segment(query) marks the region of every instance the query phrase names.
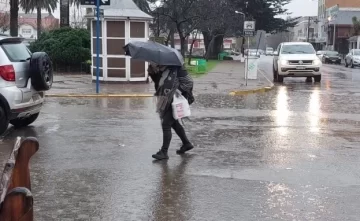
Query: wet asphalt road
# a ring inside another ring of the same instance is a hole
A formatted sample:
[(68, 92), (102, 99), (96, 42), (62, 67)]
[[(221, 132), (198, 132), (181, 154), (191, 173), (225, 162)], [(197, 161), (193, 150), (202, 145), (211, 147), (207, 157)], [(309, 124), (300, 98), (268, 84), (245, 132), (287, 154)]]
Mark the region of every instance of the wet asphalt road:
[[(157, 220), (161, 221), (208, 220), (220, 221), (237, 220), (321, 220), (332, 221), (359, 220), (360, 214), (360, 148), (360, 69), (350, 69), (339, 66), (326, 65), (323, 69), (323, 80), (321, 84), (305, 83), (304, 79), (285, 79), (285, 83), (266, 93), (238, 97), (198, 94), (191, 121), (185, 122), (188, 133), (196, 147), (194, 151), (182, 157), (174, 153), (181, 141), (174, 135), (170, 153), (170, 160), (166, 162), (153, 162), (150, 156), (160, 148), (161, 134), (159, 121), (154, 111), (154, 100), (148, 99), (48, 99), (40, 119), (31, 127), (20, 130), (10, 130), (1, 143), (0, 162), (4, 160), (16, 136), (35, 136), (40, 140), (41, 150), (32, 158), (32, 184), (35, 197), (35, 220)], [(259, 67), (269, 72), (268, 76), (271, 80), (271, 57), (263, 57)]]

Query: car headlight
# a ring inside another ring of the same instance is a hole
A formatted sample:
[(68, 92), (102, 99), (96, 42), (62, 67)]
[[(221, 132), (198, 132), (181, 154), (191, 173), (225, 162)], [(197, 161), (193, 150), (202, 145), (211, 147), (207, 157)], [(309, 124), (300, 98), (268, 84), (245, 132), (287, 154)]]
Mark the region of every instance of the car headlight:
[(315, 59), (313, 62), (313, 65), (321, 65), (322, 63), (319, 59)]
[(286, 60), (280, 60), (280, 64), (283, 65), (287, 65), (288, 63), (288, 61)]

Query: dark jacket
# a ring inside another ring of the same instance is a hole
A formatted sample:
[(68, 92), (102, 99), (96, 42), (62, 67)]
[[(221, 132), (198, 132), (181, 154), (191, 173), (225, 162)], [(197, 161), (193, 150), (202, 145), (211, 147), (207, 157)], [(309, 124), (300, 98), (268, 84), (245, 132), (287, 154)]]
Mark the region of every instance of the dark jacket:
[[(180, 83), (180, 85), (178, 89), (181, 91), (183, 96), (188, 100), (189, 104), (192, 104), (195, 100), (192, 92), (193, 90), (193, 81), (191, 77), (187, 71), (185, 67), (169, 67), (167, 68), (173, 69), (177, 69), (177, 77)], [(155, 85), (155, 90), (158, 90), (161, 77), (161, 73), (158, 73), (152, 69), (153, 68), (149, 65), (148, 71), (149, 75), (154, 83)]]

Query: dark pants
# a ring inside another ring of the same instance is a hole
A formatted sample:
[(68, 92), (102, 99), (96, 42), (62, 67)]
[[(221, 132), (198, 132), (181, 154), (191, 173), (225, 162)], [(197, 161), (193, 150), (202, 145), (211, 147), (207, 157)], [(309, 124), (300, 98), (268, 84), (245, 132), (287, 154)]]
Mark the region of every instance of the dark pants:
[(176, 133), (179, 137), (184, 145), (188, 144), (190, 143), (187, 137), (184, 129), (182, 125), (178, 121), (173, 118), (172, 110), (171, 106), (166, 112), (163, 117), (162, 120), (163, 140), (163, 144), (162, 149), (167, 151), (169, 148), (172, 137), (172, 133), (171, 128), (173, 128)]

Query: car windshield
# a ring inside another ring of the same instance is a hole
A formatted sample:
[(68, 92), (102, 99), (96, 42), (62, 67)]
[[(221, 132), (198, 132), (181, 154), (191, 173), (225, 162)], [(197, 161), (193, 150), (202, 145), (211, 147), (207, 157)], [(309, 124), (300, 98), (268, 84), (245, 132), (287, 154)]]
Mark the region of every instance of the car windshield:
[(268, 48), (265, 50), (269, 51), (273, 51), (273, 49), (272, 48)]
[(354, 50), (354, 55), (360, 55), (360, 50)]
[(283, 45), (281, 53), (284, 54), (315, 54), (315, 51), (312, 45), (302, 44), (298, 44), (300, 45)]
[(339, 55), (338, 54), (338, 52), (334, 51), (328, 51), (327, 50), (326, 55), (335, 56)]

